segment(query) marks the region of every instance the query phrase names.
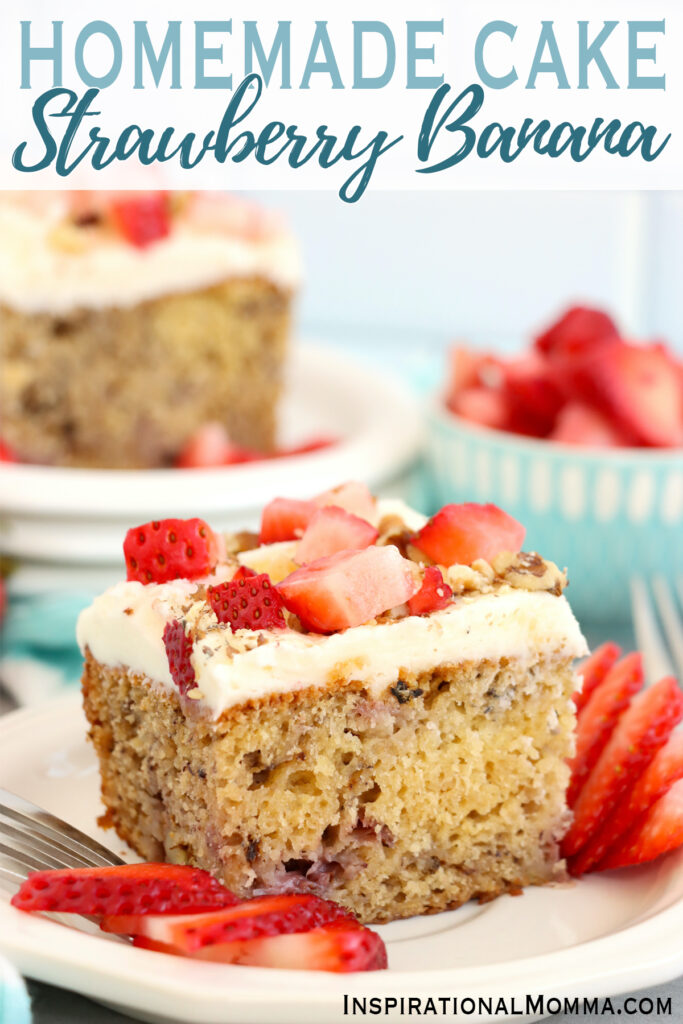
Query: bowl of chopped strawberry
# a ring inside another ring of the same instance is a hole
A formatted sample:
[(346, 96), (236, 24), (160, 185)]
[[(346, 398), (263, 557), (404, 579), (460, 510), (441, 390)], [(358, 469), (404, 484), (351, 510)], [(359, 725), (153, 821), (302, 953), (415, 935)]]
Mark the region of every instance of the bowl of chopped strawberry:
[(448, 383), (430, 411), (429, 452), (438, 503), (466, 500), (486, 501), (501, 505), (527, 525), (530, 545), (569, 569), (572, 603), (581, 614), (600, 620), (619, 620), (629, 613), (629, 583), (635, 576), (661, 574), (673, 580), (683, 573), (683, 548), (679, 542), (683, 525), (683, 360), (663, 342), (644, 343), (623, 337), (612, 317), (599, 310), (576, 306), (536, 336), (522, 354), (508, 359), (460, 344), (451, 349)]

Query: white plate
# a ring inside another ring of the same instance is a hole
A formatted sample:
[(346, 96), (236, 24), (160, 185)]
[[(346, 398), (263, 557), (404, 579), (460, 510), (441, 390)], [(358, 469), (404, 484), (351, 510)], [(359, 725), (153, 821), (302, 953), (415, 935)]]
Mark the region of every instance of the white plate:
[(24, 559), (82, 565), (119, 565), (124, 531), (139, 522), (170, 515), (206, 517), (217, 530), (244, 529), (256, 524), (261, 507), (276, 494), (303, 498), (349, 479), (361, 479), (377, 489), (391, 487), (416, 457), (423, 439), (418, 403), (403, 385), (388, 376), (329, 347), (297, 344), (289, 361), (281, 412), (281, 438), (285, 444), (317, 436), (339, 437), (339, 443), (320, 452), (257, 463), (207, 470), (88, 470), (0, 463), (0, 553)]
[[(90, 934), (14, 910), (0, 894), (0, 948), (24, 974), (80, 992), (143, 1020), (205, 1024), (331, 1024), (344, 1021), (344, 996), (483, 998), (523, 1007), (525, 995), (588, 997), (614, 995), (671, 980), (683, 971), (683, 852), (645, 868), (589, 878), (566, 886), (527, 890), (521, 898), (503, 897), (482, 907), (472, 903), (455, 912), (398, 922), (379, 929), (388, 945), (390, 971), (347, 976), (238, 967), (193, 962), (141, 950), (99, 934)], [(1, 785), (53, 811), (122, 853), (120, 841), (94, 826), (99, 809), (96, 760), (85, 740), (85, 722), (75, 693), (40, 709), (16, 712), (0, 721)], [(489, 1019), (484, 1012), (467, 1014), (470, 1021)], [(538, 1019), (538, 1015), (515, 1016), (515, 1020)]]

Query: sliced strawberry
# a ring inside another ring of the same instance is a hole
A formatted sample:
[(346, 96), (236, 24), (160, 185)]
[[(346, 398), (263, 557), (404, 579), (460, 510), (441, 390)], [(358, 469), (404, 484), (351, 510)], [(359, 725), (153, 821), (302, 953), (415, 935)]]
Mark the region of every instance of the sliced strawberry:
[(150, 522), (128, 530), (123, 547), (127, 570), (127, 579), (147, 583), (161, 583), (180, 578), (192, 580), (211, 573), (215, 569), (221, 550), (221, 540), (202, 519), (194, 518), (186, 520), (170, 519)]
[(662, 346), (654, 345), (642, 347), (619, 342), (599, 347), (597, 351), (576, 364), (569, 375), (571, 387), (587, 401), (609, 417), (630, 444), (669, 447), (683, 445), (683, 395), (678, 368), (670, 355)]
[(304, 628), (315, 632), (328, 633), (360, 625), (380, 614), (409, 600), (419, 588), (412, 563), (402, 557), (394, 545), (382, 547), (372, 546), (360, 551), (342, 552), (314, 562), (294, 572), (277, 586), (287, 608), (298, 616)]
[(618, 335), (618, 330), (613, 320), (602, 311), (586, 307), (578, 306), (571, 308), (545, 331), (536, 337), (535, 346), (541, 352), (552, 357), (570, 358), (595, 349), (601, 343)]
[(503, 392), (509, 412), (509, 420), (512, 428), (521, 433), (541, 437), (546, 436), (552, 428), (565, 400), (562, 390), (557, 385), (554, 371), (540, 355), (532, 352), (504, 364), (503, 371)]
[(586, 704), (593, 693), (603, 681), (609, 671), (617, 661), (621, 654), (621, 650), (615, 643), (607, 642), (598, 648), (579, 665), (578, 673), (582, 678), (582, 688), (573, 694), (573, 699), (578, 715)]
[(12, 898), (11, 903), (19, 909), (30, 912), (34, 911), (73, 913), (90, 916), (154, 914), (158, 915), (194, 913), (232, 906), (238, 902), (237, 898), (207, 872), (196, 868), (159, 863), (146, 863), (117, 866), (33, 872)]
[(151, 244), (169, 235), (171, 226), (171, 219), (168, 195), (162, 192), (132, 194), (128, 197), (122, 197), (112, 200), (110, 208), (110, 217), (115, 227), (125, 239), (137, 248), (145, 248)]
[(340, 508), (330, 505), (316, 510), (308, 524), (302, 538), (296, 549), (295, 560), (300, 566), (345, 550), (359, 550), (374, 544), (378, 536), (378, 531), (367, 521)]
[(269, 544), (284, 541), (300, 539), (317, 508), (316, 504), (312, 501), (283, 498), (275, 498), (263, 509), (260, 533), (260, 544)]
[(435, 563), (447, 566), (455, 564), (470, 565), (479, 558), (489, 560), (502, 551), (520, 551), (525, 535), (525, 527), (495, 505), (489, 504), (484, 505), (466, 503), (459, 505), (453, 504), (444, 506), (419, 532), (412, 543)]
[(612, 848), (598, 866), (599, 871), (638, 865), (651, 861), (683, 845), (683, 779), (673, 785), (670, 790), (655, 803), (637, 825)]
[(171, 676), (181, 695), (185, 696), (195, 686), (196, 676), (191, 660), (193, 641), (191, 637), (186, 634), (184, 623), (178, 620), (166, 623), (163, 633), (163, 641), (166, 652)]
[(505, 429), (509, 421), (509, 409), (505, 396), (496, 390), (481, 386), (465, 388), (449, 399), (448, 408), (457, 415), (471, 422), (494, 429)]
[(621, 717), (600, 757), (581, 790), (573, 807), (574, 817), (571, 827), (563, 842), (563, 854), (568, 857), (575, 855), (591, 838), (600, 822), (611, 812), (622, 795), (634, 782), (656, 753), (666, 742), (673, 728), (683, 717), (683, 694), (672, 677), (668, 677), (637, 695)]
[(566, 444), (600, 448), (625, 446), (626, 442), (625, 435), (609, 420), (598, 411), (581, 402), (574, 401), (568, 403), (560, 412), (554, 427), (549, 436), (551, 440)]
[[(251, 966), (300, 970), (311, 970), (344, 973), (387, 969), (386, 948), (379, 935), (369, 929), (351, 925), (333, 924), (305, 932), (270, 936), (249, 940), (205, 946), (189, 956), (194, 959)], [(134, 940), (134, 945), (148, 949), (178, 955), (176, 948), (138, 936)]]
[(445, 608), (450, 602), (453, 596), (453, 592), (451, 588), (444, 580), (440, 570), (435, 566), (428, 566), (425, 571), (424, 579), (420, 589), (413, 597), (408, 600), (408, 607), (411, 615), (421, 615)]
[(342, 923), (329, 925), (301, 933), (272, 936), (240, 942), (206, 946), (193, 955), (194, 959), (233, 963), (250, 966), (348, 973), (387, 969), (386, 947), (378, 934), (368, 929)]
[(241, 629), (257, 630), (280, 629), (287, 628), (282, 608), (283, 600), (267, 574), (250, 575), (241, 574), (239, 569), (234, 579), (208, 588), (208, 600), (219, 621), (230, 625), (232, 632)]
[(631, 788), (627, 790), (613, 811), (595, 834), (573, 860), (570, 864), (571, 874), (580, 875), (593, 869), (629, 830), (633, 828), (654, 803), (666, 793), (674, 783), (683, 778), (683, 733), (677, 732), (672, 734), (666, 744), (658, 751)]
[(0, 439), (0, 462), (13, 463), (19, 462), (19, 460), (11, 448), (4, 442)]
[(357, 481), (352, 481), (322, 493), (313, 499), (314, 504), (319, 507), (334, 506), (342, 509), (365, 520), (372, 521), (376, 513), (376, 500), (366, 485)]
[(101, 929), (119, 934), (140, 935), (150, 940), (172, 946), (177, 952), (192, 953), (205, 946), (256, 938), (264, 936), (307, 931), (331, 922), (342, 921), (360, 926), (351, 915), (337, 904), (309, 894), (276, 894), (236, 902), (223, 908), (203, 913), (180, 916), (144, 914), (137, 916), (104, 918)]
[(633, 696), (642, 686), (644, 681), (642, 657), (638, 652), (626, 656), (609, 670), (601, 685), (597, 686), (583, 707), (577, 729), (575, 754), (569, 763), (571, 768), (571, 779), (567, 793), (567, 801), (570, 807), (574, 805), (586, 780), (601, 754), (621, 714), (629, 705)]

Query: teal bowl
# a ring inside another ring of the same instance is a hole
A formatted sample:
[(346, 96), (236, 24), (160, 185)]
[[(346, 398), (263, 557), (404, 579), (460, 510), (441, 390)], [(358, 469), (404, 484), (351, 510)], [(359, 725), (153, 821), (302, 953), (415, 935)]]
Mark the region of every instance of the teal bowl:
[(526, 550), (536, 550), (568, 570), (570, 586), (567, 594), (576, 613), (585, 621), (623, 621), (630, 617), (630, 580), (661, 575), (673, 582), (683, 578), (683, 454), (682, 450), (640, 449), (590, 449), (523, 437), (473, 425), (434, 403), (428, 414), (428, 453), (435, 499), (441, 504), (464, 501), (491, 502), (503, 508), (527, 527)]

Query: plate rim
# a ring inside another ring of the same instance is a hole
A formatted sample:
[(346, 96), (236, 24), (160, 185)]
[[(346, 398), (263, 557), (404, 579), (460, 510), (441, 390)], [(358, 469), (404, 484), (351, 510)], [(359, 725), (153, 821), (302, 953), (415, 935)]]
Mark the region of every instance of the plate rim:
[[(504, 994), (508, 1001), (527, 992), (552, 996), (612, 997), (676, 979), (683, 971), (683, 947), (676, 948), (683, 925), (683, 895), (666, 908), (632, 925), (564, 949), (486, 965), (335, 976), (279, 969), (278, 986), (274, 986), (272, 970), (222, 965), (220, 979), (215, 965), (191, 962), (174, 963), (174, 971), (147, 971), (154, 953), (123, 944), (110, 941), (111, 956), (101, 959), (100, 936), (65, 927), (66, 940), (54, 949), (54, 922), (15, 911), (5, 899), (0, 899), (0, 920), (10, 925), (0, 930), (0, 950), (28, 975), (128, 1009), (167, 1013), (170, 1000), (181, 1012), (181, 1001), (190, 998), (196, 1017), (180, 1016), (172, 1019), (201, 1021), (196, 1012), (201, 1011), (206, 1024), (225, 1020), (241, 1024), (268, 1020), (267, 1011), (277, 1002), (282, 1024), (306, 1020), (305, 1010), (333, 1014), (325, 1019), (342, 1021), (342, 994), (371, 996), (425, 996), (448, 990), (448, 995), (475, 996), (485, 993), (488, 999)], [(0, 740), (27, 728), (37, 719), (55, 721), (55, 715), (71, 716), (82, 705), (78, 688), (36, 706), (18, 709), (0, 717)], [(214, 1015), (218, 993), (230, 991), (230, 1016)], [(121, 1003), (120, 983), (129, 986), (129, 998)], [(672, 871), (683, 865), (683, 856), (673, 854)], [(57, 976), (59, 967), (71, 972), (70, 980)], [(475, 1021), (489, 1018), (473, 1013), (469, 1018)], [(166, 1010), (160, 1010), (158, 1001), (166, 1001)], [(22, 923), (17, 932), (12, 923)]]

